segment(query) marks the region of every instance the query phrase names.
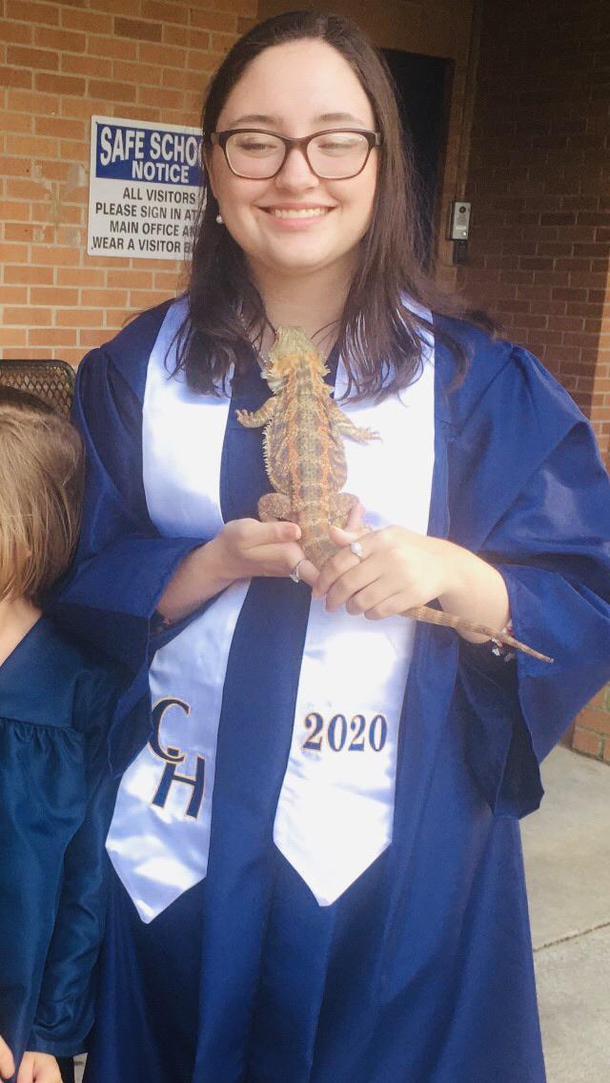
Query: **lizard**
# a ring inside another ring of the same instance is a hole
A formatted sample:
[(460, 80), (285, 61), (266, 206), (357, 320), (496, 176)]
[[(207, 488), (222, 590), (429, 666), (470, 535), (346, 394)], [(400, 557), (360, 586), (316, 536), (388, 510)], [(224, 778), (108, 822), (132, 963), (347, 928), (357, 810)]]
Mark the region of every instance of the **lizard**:
[[(357, 496), (341, 491), (347, 480), (347, 467), (343, 437), (363, 443), (380, 438), (373, 430), (356, 426), (332, 398), (332, 387), (324, 380), (329, 371), (320, 353), (301, 327), (280, 327), (261, 374), (273, 393), (257, 411), (238, 410), (236, 420), (246, 428), (263, 428), (263, 450), (266, 471), (274, 491), (263, 495), (257, 504), (260, 521), (286, 520), (297, 523), (301, 531), (300, 545), (305, 555), (318, 569), (339, 550), (328, 534), (331, 525), (345, 527), (351, 510), (359, 504)], [(487, 636), (496, 644), (509, 646), (550, 664), (553, 660), (516, 639), (506, 631), (500, 632), (426, 605), (407, 609), (403, 615), (416, 620)]]

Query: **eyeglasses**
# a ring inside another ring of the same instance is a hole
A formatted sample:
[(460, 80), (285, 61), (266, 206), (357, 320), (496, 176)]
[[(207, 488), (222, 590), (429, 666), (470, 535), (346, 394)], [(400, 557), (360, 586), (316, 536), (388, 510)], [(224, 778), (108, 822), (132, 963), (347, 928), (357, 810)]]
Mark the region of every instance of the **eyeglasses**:
[(224, 153), (229, 168), (235, 175), (247, 179), (270, 179), (280, 174), (290, 150), (297, 148), (301, 150), (312, 172), (320, 179), (351, 179), (362, 172), (374, 147), (382, 143), (381, 133), (357, 129), (338, 129), (321, 131), (300, 139), (285, 137), (275, 133), (243, 128), (210, 133), (209, 142), (220, 147)]

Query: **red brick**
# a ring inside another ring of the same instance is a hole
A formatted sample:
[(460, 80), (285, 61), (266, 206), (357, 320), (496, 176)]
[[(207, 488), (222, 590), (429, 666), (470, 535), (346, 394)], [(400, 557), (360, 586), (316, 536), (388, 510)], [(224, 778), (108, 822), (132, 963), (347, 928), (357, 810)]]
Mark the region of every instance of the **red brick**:
[(55, 26), (59, 24), (59, 6), (57, 3), (53, 4), (31, 2), (31, 0), (10, 0), (10, 14), (12, 19), (19, 20), (36, 24), (43, 24)]
[[(109, 73), (109, 60), (99, 57), (93, 57), (89, 54), (80, 55), (63, 52), (60, 56), (60, 72), (70, 75), (79, 75), (105, 77)], [(71, 99), (62, 99), (62, 112), (66, 111), (65, 106), (70, 103)], [(88, 115), (93, 114), (92, 100), (89, 99)]]
[(158, 65), (146, 64), (130, 61), (114, 60), (113, 73), (115, 78), (119, 80), (135, 82), (140, 86), (144, 85), (153, 86), (160, 86), (163, 80), (164, 72), (162, 66)]
[(61, 18), (62, 26), (69, 28), (93, 33), (106, 35), (112, 33), (112, 27), (113, 23), (111, 15), (75, 9), (66, 6), (62, 4), (61, 11)]
[(34, 266), (27, 264), (19, 265), (6, 265), (4, 268), (4, 281), (7, 283), (23, 283), (21, 284), (34, 283), (37, 285), (45, 284), (52, 285), (54, 272), (52, 268)]
[(38, 329), (30, 329), (28, 333), (28, 342), (34, 346), (76, 346), (77, 330), (60, 328), (50, 328), (46, 327)]
[(124, 59), (137, 59), (139, 46), (136, 42), (128, 39), (119, 39), (118, 37), (89, 35), (87, 41), (87, 52), (92, 55), (103, 56), (113, 59), (119, 58)]
[(32, 117), (26, 113), (4, 112), (0, 114), (0, 132), (24, 133), (28, 133), (32, 131)]
[(601, 751), (601, 738), (596, 734), (581, 730), (576, 727), (574, 734), (572, 746), (574, 750), (599, 758)]
[(135, 102), (136, 98), (136, 87), (127, 83), (120, 83), (112, 81), (102, 81), (90, 80), (89, 85), (89, 92), (91, 96), (106, 99), (109, 101), (128, 102)]
[(78, 329), (85, 327), (100, 327), (104, 326), (105, 309), (99, 308), (86, 309), (78, 308), (58, 309), (55, 312), (55, 324), (59, 327), (74, 327)]
[(45, 69), (51, 71), (57, 71), (59, 66), (59, 59), (56, 52), (40, 49), (30, 48), (19, 46), (10, 46), (7, 51), (7, 63), (12, 66), (19, 66), (34, 69)]
[(187, 24), (189, 20), (189, 8), (185, 5), (174, 3), (160, 2), (160, 0), (141, 0), (141, 13), (143, 18), (156, 20), (161, 23), (174, 23)]
[(142, 42), (137, 47), (139, 60), (145, 63), (158, 64), (164, 67), (173, 67), (184, 71), (185, 65), (185, 54), (182, 48), (161, 45), (154, 43)]
[(49, 95), (39, 94), (29, 91), (25, 91), (16, 89), (9, 91), (7, 105), (9, 110), (18, 112), (22, 111), (34, 115), (38, 115), (53, 114), (58, 112), (60, 100), (56, 95)]
[(27, 336), (27, 329), (14, 327), (4, 328), (0, 327), (0, 347), (6, 348), (3, 352), (5, 359), (11, 358), (13, 349), (22, 346), (26, 346)]
[(35, 33), (35, 44), (38, 46), (43, 46), (63, 52), (81, 52), (85, 49), (86, 41), (86, 35), (81, 32), (77, 32), (65, 29), (51, 30), (47, 28), (36, 28)]
[(13, 324), (29, 326), (33, 324), (40, 325), (51, 325), (51, 309), (28, 306), (23, 308), (17, 307), (6, 307), (4, 311), (3, 320), (5, 324)]
[(70, 286), (81, 287), (85, 286), (96, 287), (103, 287), (106, 283), (106, 272), (100, 269), (79, 267), (61, 267), (57, 269), (57, 277), (56, 281), (58, 286)]
[(125, 310), (127, 303), (127, 290), (91, 289), (83, 289), (81, 297), (81, 303), (85, 306), (100, 306), (105, 308), (112, 307), (123, 307)]
[(33, 27), (24, 23), (15, 22), (4, 19), (0, 21), (0, 40), (6, 43), (29, 44), (33, 41)]
[(161, 23), (115, 17), (114, 22), (114, 33), (121, 37), (125, 37), (140, 41), (160, 42), (162, 37)]
[(36, 90), (47, 93), (51, 93), (63, 95), (76, 95), (82, 98), (85, 94), (86, 90), (86, 84), (85, 79), (54, 74), (38, 73), (35, 77)]
[(17, 306), (16, 305), (26, 304), (28, 300), (28, 294), (27, 287), (22, 285), (0, 285), (0, 304)]
[(78, 139), (84, 139), (85, 133), (85, 127), (84, 123), (76, 120), (57, 117), (45, 117), (35, 117), (36, 133), (42, 135)]
[(582, 728), (606, 735), (610, 735), (610, 711), (597, 707), (589, 705), (582, 710), (578, 717), (578, 725)]
[(31, 88), (33, 83), (33, 72), (23, 69), (15, 68), (11, 66), (8, 67), (0, 66), (0, 86), (27, 89)]

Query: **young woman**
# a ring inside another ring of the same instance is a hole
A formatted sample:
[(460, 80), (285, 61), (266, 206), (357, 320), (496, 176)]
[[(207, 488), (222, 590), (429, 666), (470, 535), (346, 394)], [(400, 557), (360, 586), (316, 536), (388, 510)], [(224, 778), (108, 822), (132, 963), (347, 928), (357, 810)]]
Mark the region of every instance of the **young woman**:
[(32, 396), (0, 386), (0, 933), (0, 1077), (23, 1083), (60, 1083), (60, 1064), (64, 1083), (73, 1078), (70, 1058), (82, 1050), (92, 1022), (94, 971), (102, 932), (104, 905), (104, 844), (115, 788), (107, 767), (106, 736), (118, 690), (113, 670), (93, 659), (91, 649), (78, 644), (40, 612), (41, 597), (67, 568), (77, 538), (83, 477), (83, 445), (74, 427)]
[[(114, 868), (96, 1028), (87, 1068), (88, 1083), (537, 1083), (544, 1079), (517, 817), (537, 808), (542, 794), (537, 764), (610, 671), (609, 486), (585, 418), (534, 357), (457, 317), (418, 271), (413, 256), (413, 197), (402, 153), (396, 105), (383, 64), (357, 28), (342, 18), (300, 12), (280, 16), (252, 29), (228, 54), (210, 87), (204, 111), (205, 196), (188, 295), (138, 318), (80, 367), (77, 418), (90, 450), (85, 520), (77, 573), (61, 599), (60, 613), (128, 661), (133, 671), (132, 703), (141, 702), (138, 728), (114, 728), (110, 752), (116, 768), (126, 766), (107, 845)], [(336, 397), (349, 415), (382, 437), (364, 448), (345, 440), (349, 490), (365, 509), (334, 537), (340, 551), (319, 570), (305, 560), (294, 523), (257, 521), (257, 500), (268, 489), (259, 431), (241, 427), (236, 411), (258, 409), (270, 393), (260, 371), (278, 326), (302, 326), (327, 358)], [(555, 665), (494, 654), (488, 641), (404, 620), (404, 609), (429, 602), (501, 630), (511, 619), (516, 636), (555, 658)]]

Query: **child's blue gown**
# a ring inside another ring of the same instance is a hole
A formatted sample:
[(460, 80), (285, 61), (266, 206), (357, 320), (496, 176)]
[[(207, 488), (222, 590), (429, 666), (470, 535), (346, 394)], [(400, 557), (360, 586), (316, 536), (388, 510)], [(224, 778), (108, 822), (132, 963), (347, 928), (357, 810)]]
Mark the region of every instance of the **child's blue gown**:
[[(145, 926), (118, 878), (113, 875), (96, 1026), (87, 1071), (88, 1083), (539, 1083), (544, 1080), (518, 819), (538, 806), (542, 795), (538, 765), (578, 710), (610, 676), (610, 490), (587, 420), (530, 354), (453, 321), (438, 321), (437, 330), (459, 336), (474, 358), (463, 384), (447, 394), (454, 372), (452, 356), (437, 338), (436, 449), (429, 531), (479, 553), (503, 569), (517, 637), (556, 657), (552, 667), (521, 655), (509, 664), (447, 630), (418, 624), (403, 714), (392, 844), (334, 904), (323, 907), (273, 844), (272, 827), (288, 752), (309, 592), (286, 579), (252, 581), (233, 638), (224, 688), (212, 810), (211, 846), (207, 876)], [(154, 606), (181, 559), (201, 539), (162, 537), (149, 520), (142, 480), (142, 403), (149, 357), (165, 307), (140, 317), (81, 366), (76, 416), (90, 450), (87, 501), (78, 569), (58, 606), (61, 617), (127, 661), (132, 670), (131, 704), (140, 703), (139, 726), (114, 728), (110, 750), (117, 768), (130, 761), (151, 735), (146, 666)], [(255, 515), (257, 499), (267, 488), (259, 431), (239, 427), (234, 408), (256, 409), (269, 394), (255, 366), (235, 388), (222, 451), (221, 498), (224, 520)], [(418, 463), (397, 463), (396, 483)]]
[(17, 1066), (26, 1048), (68, 1057), (83, 1050), (93, 1021), (94, 975), (104, 921), (106, 886), (104, 842), (116, 788), (107, 763), (107, 735), (118, 691), (114, 669), (100, 664), (90, 647), (80, 644), (42, 616), (0, 667), (0, 1032), (13, 1051)]

